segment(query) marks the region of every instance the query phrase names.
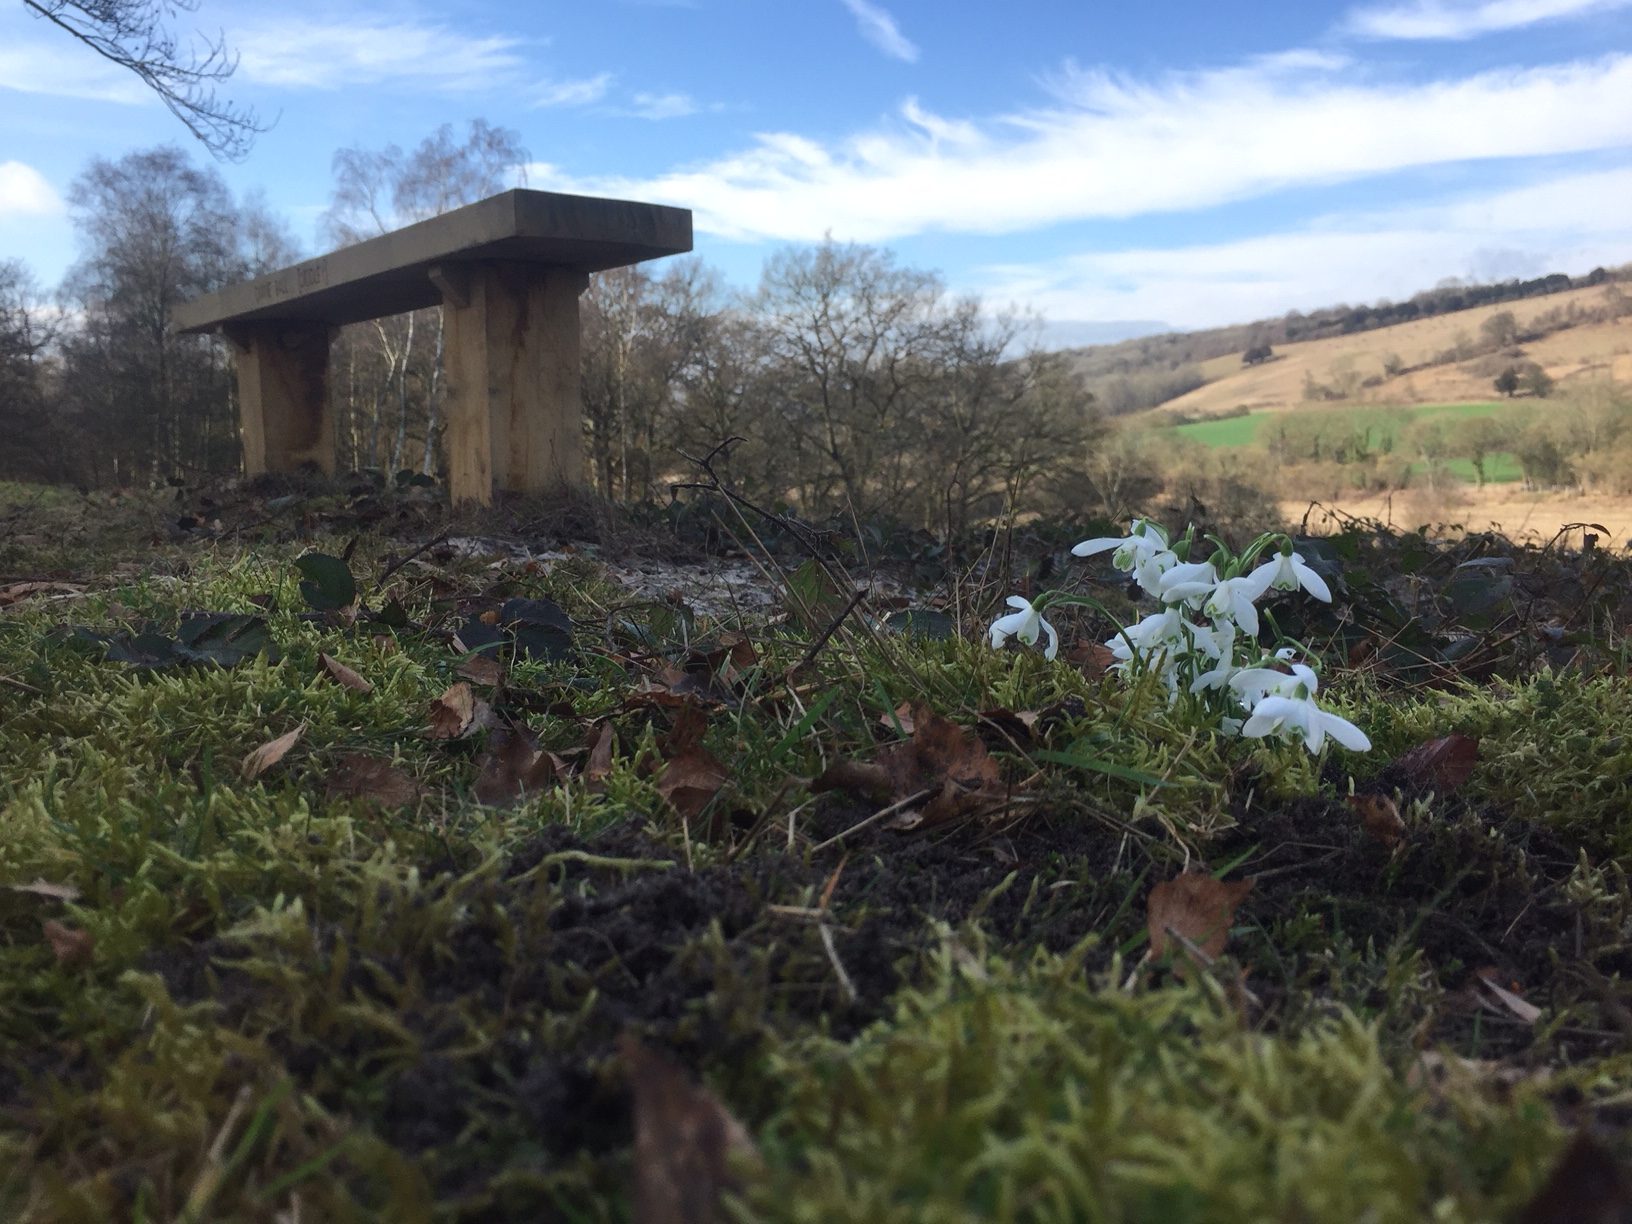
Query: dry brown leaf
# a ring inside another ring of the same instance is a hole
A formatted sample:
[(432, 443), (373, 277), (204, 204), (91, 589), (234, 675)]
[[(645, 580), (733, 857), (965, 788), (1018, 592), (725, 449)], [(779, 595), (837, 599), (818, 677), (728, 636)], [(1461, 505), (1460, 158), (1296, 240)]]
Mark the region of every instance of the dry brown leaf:
[(421, 789), (409, 774), (385, 758), (369, 754), (353, 753), (339, 760), (330, 774), (326, 789), (330, 796), (365, 799), (386, 807), (395, 808), (410, 805), (421, 797)]
[(1090, 679), (1096, 679), (1104, 675), (1109, 666), (1115, 662), (1115, 656), (1111, 649), (1099, 641), (1079, 641), (1067, 650), (1065, 656), (1066, 661), (1077, 667)]
[(59, 581), (41, 580), (13, 583), (0, 589), (0, 607), (8, 606), (31, 595), (44, 594), (75, 595), (84, 593), (85, 586)]
[(508, 806), (553, 784), (558, 777), (558, 758), (539, 749), (536, 738), (524, 728), (498, 730), (490, 737), (487, 749), (479, 760), (474, 792), (479, 802), (492, 806)]
[(1449, 793), (1462, 785), (1471, 774), (1479, 759), (1479, 741), (1463, 734), (1452, 734), (1417, 746), (1396, 759), (1389, 768), (1419, 787)]
[(592, 727), (587, 741), (588, 755), (583, 771), (583, 777), (592, 788), (601, 786), (610, 774), (615, 743), (615, 735), (610, 720), (603, 720), (597, 726)]
[(280, 762), (301, 738), (306, 726), (302, 723), (292, 730), (259, 746), (244, 758), (241, 768), (241, 775), (244, 781), (252, 781)]
[(722, 1192), (740, 1187), (732, 1164), (757, 1163), (758, 1154), (746, 1130), (707, 1089), (693, 1084), (683, 1071), (627, 1035), (618, 1042), (633, 1093), (634, 1145), (633, 1221), (637, 1224), (711, 1224), (718, 1219)]
[(1151, 959), (1158, 959), (1167, 954), (1171, 945), (1169, 930), (1197, 945), (1209, 958), (1217, 958), (1223, 951), (1236, 909), (1255, 884), (1252, 878), (1231, 882), (1220, 881), (1205, 873), (1190, 872), (1153, 886), (1148, 902), (1147, 915)]
[(665, 759), (686, 754), (700, 749), (707, 727), (707, 714), (694, 702), (687, 702), (679, 711), (669, 732), (659, 740), (658, 746)]
[(42, 931), (60, 965), (77, 965), (89, 962), (94, 952), (94, 937), (85, 930), (69, 927), (53, 919), (42, 922)]
[(893, 712), (880, 715), (877, 722), (888, 731), (895, 731), (898, 724), (901, 735), (911, 736), (916, 731), (911, 701), (903, 701)]
[(908, 712), (913, 731), (910, 739), (885, 746), (874, 763), (835, 762), (813, 784), (813, 789), (842, 789), (881, 802), (899, 802), (926, 791), (924, 804), (897, 817), (890, 827), (900, 828), (927, 827), (991, 811), (1008, 801), (999, 768), (979, 736), (935, 713), (926, 705), (915, 706)]
[(1579, 1131), (1559, 1159), (1550, 1177), (1518, 1216), (1517, 1224), (1623, 1224), (1632, 1219), (1632, 1174), (1616, 1156), (1586, 1131)]
[(322, 669), (335, 681), (350, 690), (365, 694), (371, 692), (373, 684), (353, 669), (325, 653), (320, 652), (319, 659)]
[(1386, 848), (1392, 851), (1405, 840), (1407, 829), (1394, 800), (1387, 796), (1371, 794), (1349, 796), (1347, 802), (1360, 817), (1363, 829)]
[(1032, 741), (1041, 715), (1039, 711), (1013, 711), (1005, 709), (994, 709), (981, 712), (979, 716), (983, 729), (989, 729), (996, 737), (992, 742), (1002, 749), (1010, 744), (1023, 745)]
[(81, 896), (80, 891), (73, 886), (50, 883), (42, 879), (37, 879), (30, 883), (5, 886), (11, 891), (25, 893), (63, 902), (73, 902)]
[(492, 723), (492, 709), (486, 702), (476, 698), (469, 683), (461, 681), (452, 685), (431, 703), (428, 733), (432, 739), (447, 740), (462, 738), (484, 729)]
[(878, 803), (889, 803), (893, 795), (890, 773), (879, 764), (845, 759), (834, 760), (811, 784), (812, 793), (841, 790), (851, 794), (864, 796)]
[(684, 820), (693, 820), (707, 807), (729, 778), (729, 770), (706, 750), (696, 747), (670, 759), (657, 780), (657, 789)]
[(497, 686), (504, 681), (506, 673), (504, 665), (497, 659), (488, 654), (476, 654), (462, 661), (456, 670), (458, 675), (474, 683), (490, 687)]

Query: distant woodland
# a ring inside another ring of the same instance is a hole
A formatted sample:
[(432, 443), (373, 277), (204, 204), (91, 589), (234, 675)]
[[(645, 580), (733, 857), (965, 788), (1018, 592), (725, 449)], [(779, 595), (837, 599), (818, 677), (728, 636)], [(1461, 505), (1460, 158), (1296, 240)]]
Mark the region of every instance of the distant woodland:
[[(724, 471), (745, 495), (814, 516), (855, 512), (951, 533), (1006, 510), (1120, 513), (1159, 492), (1164, 478), (1110, 436), (1110, 419), (1174, 397), (1200, 382), (1195, 364), (1210, 357), (1613, 280), (1627, 269), (1489, 285), (1443, 285), (1400, 303), (1289, 314), (1278, 320), (1063, 353), (1041, 351), (1022, 319), (988, 314), (975, 299), (953, 296), (936, 273), (905, 267), (888, 250), (828, 242), (774, 253), (752, 291), (728, 292), (705, 264), (688, 258), (597, 275), (583, 298), (586, 480), (608, 499), (657, 503), (696, 472), (689, 459), (735, 437)], [(88, 164), (69, 193), (81, 254), (59, 286), (41, 287), (20, 259), (0, 261), (0, 477), (103, 487), (232, 476), (241, 463), (230, 361), (219, 341), (172, 334), (168, 313), (179, 302), (311, 255), (258, 197), (234, 198), (215, 169), (168, 145)], [(441, 311), (431, 309), (343, 329), (330, 365), (342, 467), (370, 480), (441, 472), (444, 400)], [(513, 185), (508, 176), (528, 159), (515, 134), (477, 120), (461, 130), (447, 125), (413, 148), (341, 149), (322, 231), (328, 250), (457, 207)], [(1184, 494), (1247, 485), (1243, 474), (1197, 474)]]

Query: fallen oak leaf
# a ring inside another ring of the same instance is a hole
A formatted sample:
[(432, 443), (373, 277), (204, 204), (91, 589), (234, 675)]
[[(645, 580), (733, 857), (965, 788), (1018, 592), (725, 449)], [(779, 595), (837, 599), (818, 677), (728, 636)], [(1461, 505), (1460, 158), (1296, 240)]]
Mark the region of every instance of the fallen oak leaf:
[(88, 963), (94, 954), (94, 938), (91, 933), (82, 929), (70, 927), (53, 919), (42, 922), (42, 931), (58, 963), (71, 966)]
[(1169, 930), (1197, 945), (1209, 958), (1217, 958), (1223, 952), (1236, 909), (1256, 884), (1253, 878), (1232, 882), (1221, 881), (1202, 872), (1188, 872), (1153, 886), (1147, 905), (1147, 928), (1150, 940), (1149, 959), (1160, 959), (1169, 952), (1172, 943)]
[(303, 722), (292, 730), (261, 745), (245, 756), (241, 766), (241, 775), (244, 781), (252, 781), (280, 762), (301, 738), (306, 727)]
[(634, 1103), (633, 1219), (636, 1224), (710, 1224), (718, 1218), (722, 1193), (741, 1186), (732, 1164), (758, 1163), (758, 1152), (744, 1127), (708, 1089), (695, 1085), (683, 1071), (627, 1034), (619, 1040), (619, 1052), (626, 1068)]
[(364, 694), (371, 692), (373, 688), (372, 683), (350, 667), (340, 662), (326, 653), (319, 652), (319, 662), (324, 672), (344, 687), (353, 691)]

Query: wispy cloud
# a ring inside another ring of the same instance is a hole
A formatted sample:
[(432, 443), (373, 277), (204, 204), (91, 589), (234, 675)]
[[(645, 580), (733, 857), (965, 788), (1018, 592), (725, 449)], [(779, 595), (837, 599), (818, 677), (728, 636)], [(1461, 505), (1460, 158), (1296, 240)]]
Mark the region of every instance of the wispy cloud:
[(87, 48), (53, 39), (49, 41), (17, 41), (0, 48), (0, 88), (27, 93), (138, 105), (153, 101), (153, 95), (131, 72), (118, 68)]
[(916, 62), (919, 57), (919, 48), (901, 32), (894, 18), (880, 6), (867, 0), (840, 0), (855, 18), (860, 32), (865, 39), (886, 55), (909, 63)]
[(680, 92), (655, 93), (651, 92), (636, 92), (628, 106), (620, 109), (617, 113), (631, 117), (652, 120), (664, 120), (689, 116), (697, 113), (702, 107), (688, 94)]
[(1413, 0), (1409, 3), (1377, 5), (1359, 9), (1350, 14), (1343, 26), (1348, 32), (1369, 38), (1404, 40), (1463, 40), (1485, 34), (1522, 28), (1543, 22), (1579, 17), (1629, 7), (1631, 0), (1463, 0)]
[(1450, 274), (1483, 278), (1557, 271), (1581, 273), (1598, 264), (1616, 264), (1632, 258), (1632, 228), (1621, 202), (1632, 197), (1632, 167), (1566, 176), (1556, 180), (1424, 206), (1321, 217), (1300, 228), (1222, 243), (1086, 253), (1043, 264), (989, 267), (977, 275), (976, 287), (995, 303), (1024, 301), (1051, 319), (1160, 318), (1176, 326), (1203, 326), (1272, 316), (1296, 308), (1403, 297)]
[(60, 215), (65, 211), (62, 199), (51, 185), (36, 169), (22, 162), (11, 160), (0, 163), (0, 219), (7, 220), (20, 217), (47, 217)]
[(591, 77), (547, 82), (537, 87), (532, 104), (533, 108), (543, 108), (590, 105), (604, 98), (614, 79), (610, 72), (602, 72)]
[(1430, 83), (1367, 82), (1356, 74), (1279, 57), (1234, 68), (1143, 81), (1069, 68), (1052, 82), (1056, 102), (1047, 108), (979, 122), (938, 117), (916, 102), (908, 102), (900, 119), (833, 144), (786, 132), (761, 133), (749, 146), (722, 158), (642, 179), (577, 177), (548, 164), (531, 168), (530, 181), (572, 190), (670, 202), (694, 209), (699, 230), (743, 240), (818, 240), (830, 230), (839, 239), (878, 242), (932, 231), (1004, 233), (1064, 222), (1196, 210), (1303, 185), (1329, 184), (1437, 164), (1632, 148), (1632, 54), (1586, 62), (1478, 74)]
[(285, 18), (262, 18), (228, 32), (240, 54), (239, 75), (248, 82), (285, 88), (330, 90), (350, 86), (402, 83), (437, 92), (475, 92), (518, 79), (524, 67), (521, 39), (500, 35), (473, 37), (439, 24), (365, 17), (328, 20), (292, 15)]

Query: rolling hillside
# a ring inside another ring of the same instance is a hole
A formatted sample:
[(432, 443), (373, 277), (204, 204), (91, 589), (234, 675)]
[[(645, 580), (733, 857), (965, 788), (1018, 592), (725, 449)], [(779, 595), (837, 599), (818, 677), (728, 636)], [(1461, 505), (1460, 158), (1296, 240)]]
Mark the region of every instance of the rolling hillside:
[[(1491, 399), (1493, 375), (1514, 356), (1490, 353), (1462, 361), (1437, 361), (1461, 339), (1478, 340), (1485, 319), (1509, 310), (1523, 333), (1539, 315), (1578, 304), (1585, 311), (1601, 310), (1611, 289), (1596, 285), (1523, 301), (1486, 306), (1350, 335), (1277, 346), (1273, 360), (1244, 368), (1239, 352), (1214, 358), (1199, 365), (1206, 384), (1157, 406), (1151, 413), (1202, 418), (1229, 412), (1243, 405), (1255, 411), (1288, 409), (1304, 404), (1307, 379), (1325, 386), (1352, 384), (1353, 392), (1345, 401), (1396, 404), (1477, 402)], [(1562, 388), (1574, 380), (1605, 378), (1632, 383), (1632, 315), (1610, 322), (1583, 323), (1518, 346), (1522, 359), (1539, 363)], [(1391, 357), (1398, 357), (1400, 372), (1390, 377), (1384, 370)]]

